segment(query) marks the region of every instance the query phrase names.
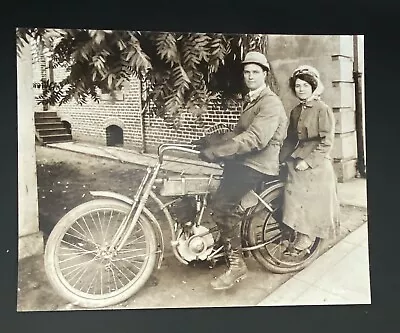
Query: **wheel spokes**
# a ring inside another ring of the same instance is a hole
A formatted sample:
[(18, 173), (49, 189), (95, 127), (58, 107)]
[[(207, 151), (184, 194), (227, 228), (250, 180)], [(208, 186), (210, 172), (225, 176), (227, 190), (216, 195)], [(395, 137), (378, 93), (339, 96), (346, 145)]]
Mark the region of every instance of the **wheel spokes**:
[(108, 210), (90, 212), (74, 221), (61, 240), (57, 253), (59, 271), (63, 278), (72, 289), (89, 294), (101, 296), (118, 290), (125, 287), (138, 277), (150, 255), (145, 237), (139, 220), (134, 230), (121, 250), (116, 252), (109, 248), (112, 237), (126, 214), (110, 209)]

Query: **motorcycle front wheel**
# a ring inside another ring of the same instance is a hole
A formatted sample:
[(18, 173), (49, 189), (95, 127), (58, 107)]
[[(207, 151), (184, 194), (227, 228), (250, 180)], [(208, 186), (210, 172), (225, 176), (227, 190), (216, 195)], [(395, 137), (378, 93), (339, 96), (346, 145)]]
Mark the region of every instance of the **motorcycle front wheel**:
[(44, 259), (46, 274), (51, 284), (60, 295), (75, 305), (83, 307), (103, 307), (117, 304), (127, 299), (136, 293), (146, 282), (152, 273), (156, 263), (156, 257), (157, 245), (155, 233), (150, 223), (144, 216), (140, 217), (135, 227), (124, 246), (117, 252), (110, 249), (108, 245), (130, 209), (130, 205), (111, 199), (97, 199), (82, 204), (71, 210), (56, 224), (49, 237), (46, 245)]
[(272, 208), (272, 212), (265, 207), (261, 202), (247, 211), (246, 215), (244, 231), (247, 245), (251, 247), (256, 247), (261, 244), (265, 244), (264, 245), (251, 251), (256, 260), (269, 271), (282, 274), (294, 272), (302, 270), (318, 257), (321, 248), (323, 243), (322, 239), (316, 238), (308, 250), (295, 256), (291, 255), (290, 251), (296, 236), (295, 232), (282, 223), (282, 217), (283, 193), (284, 184), (282, 183), (266, 190), (260, 194), (261, 198)]

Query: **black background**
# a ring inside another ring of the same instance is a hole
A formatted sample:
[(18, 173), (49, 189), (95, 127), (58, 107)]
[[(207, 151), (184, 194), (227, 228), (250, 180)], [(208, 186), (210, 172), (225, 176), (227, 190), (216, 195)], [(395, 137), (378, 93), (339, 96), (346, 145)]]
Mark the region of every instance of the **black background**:
[[(2, 69), (1, 82), (1, 167), (1, 230), (0, 255), (1, 263), (0, 300), (0, 330), (5, 333), (18, 332), (171, 332), (349, 332), (400, 332), (398, 323), (399, 269), (400, 238), (399, 227), (399, 131), (399, 59), (397, 29), (399, 19), (394, 1), (291, 1), (283, 0), (215, 1), (153, 1), (121, 3), (117, 1), (85, 1), (11, 2), (2, 8), (0, 65)], [(17, 130), (15, 27), (82, 28), (178, 31), (296, 34), (365, 34), (365, 44), (368, 193), (372, 305), (358, 306), (332, 306), (229, 308), (105, 311), (49, 312), (16, 313), (18, 220), (17, 199)]]

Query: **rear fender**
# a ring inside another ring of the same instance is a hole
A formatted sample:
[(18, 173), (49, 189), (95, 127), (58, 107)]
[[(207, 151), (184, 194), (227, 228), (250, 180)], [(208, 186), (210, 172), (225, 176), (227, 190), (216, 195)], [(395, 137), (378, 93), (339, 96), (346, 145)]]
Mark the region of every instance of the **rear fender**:
[[(149, 220), (153, 227), (155, 231), (158, 245), (159, 249), (158, 256), (158, 263), (157, 267), (160, 268), (162, 262), (164, 250), (164, 241), (162, 231), (159, 223), (153, 214), (145, 207), (143, 209), (143, 213), (148, 220)], [(127, 196), (117, 193), (109, 191), (90, 191), (90, 195), (97, 197), (102, 197), (111, 198), (125, 203), (131, 206), (133, 205), (133, 200)]]
[[(247, 194), (245, 194), (240, 203), (240, 208), (244, 211), (248, 210), (248, 209), (257, 205), (259, 200), (254, 190), (250, 190)], [(259, 194), (261, 198), (265, 197), (266, 195), (277, 188), (281, 187), (283, 183), (279, 180), (273, 180), (269, 182), (267, 182), (262, 184), (261, 193)]]
[[(246, 239), (247, 231), (248, 233), (249, 218), (252, 208), (256, 206), (258, 203), (259, 199), (250, 192), (254, 191), (250, 191), (247, 195), (248, 196), (252, 196), (252, 204), (247, 206), (245, 210), (244, 211), (244, 217), (241, 226), (241, 231), (242, 239)], [(259, 196), (263, 199), (269, 194), (274, 191), (283, 187), (284, 187), (284, 183), (279, 180), (274, 180), (264, 184), (263, 189)]]

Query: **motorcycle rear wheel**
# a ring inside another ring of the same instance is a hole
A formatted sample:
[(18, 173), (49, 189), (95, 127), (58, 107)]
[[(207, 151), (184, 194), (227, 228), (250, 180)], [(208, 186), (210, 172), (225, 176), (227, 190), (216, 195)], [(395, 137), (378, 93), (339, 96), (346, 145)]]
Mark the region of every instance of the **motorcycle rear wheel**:
[(155, 233), (150, 223), (145, 217), (141, 216), (123, 248), (117, 252), (107, 251), (107, 245), (111, 240), (123, 219), (129, 213), (130, 205), (111, 199), (96, 199), (77, 206), (60, 219), (50, 234), (46, 245), (44, 259), (46, 274), (51, 284), (61, 296), (75, 305), (83, 307), (104, 307), (117, 304), (129, 298), (142, 288), (152, 273), (156, 263), (156, 255), (157, 245)]
[(283, 185), (282, 183), (272, 189), (267, 189), (260, 195), (264, 201), (270, 205), (273, 211), (269, 211), (261, 202), (247, 211), (245, 233), (247, 242), (249, 246), (267, 243), (265, 246), (251, 251), (252, 254), (258, 262), (268, 270), (274, 273), (283, 274), (299, 271), (305, 268), (318, 257), (321, 248), (323, 244), (323, 240), (317, 237), (308, 249), (308, 253), (301, 254), (296, 258), (287, 253), (293, 243), (294, 231), (282, 223)]

